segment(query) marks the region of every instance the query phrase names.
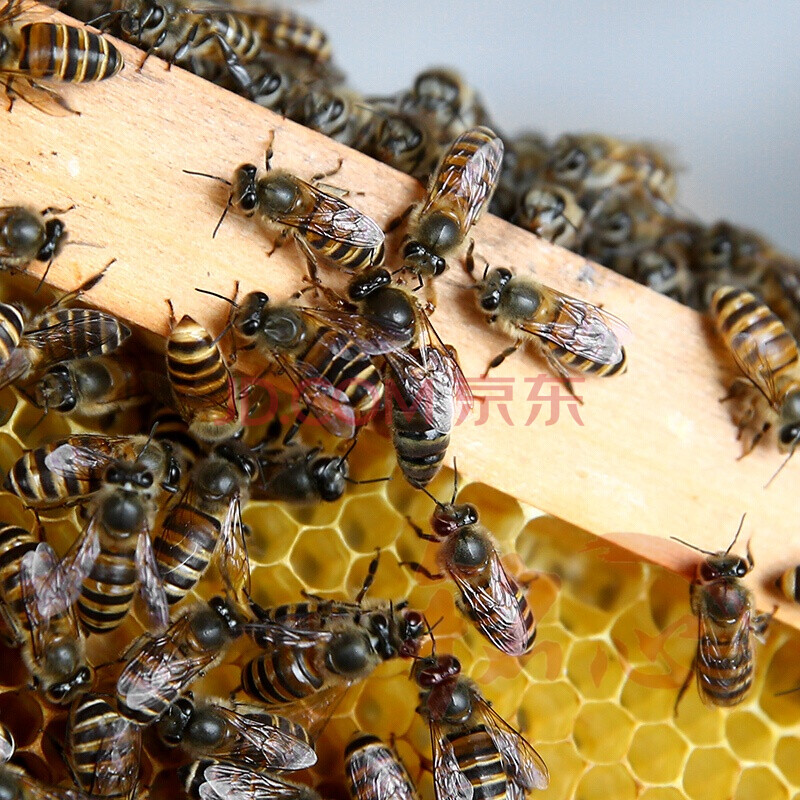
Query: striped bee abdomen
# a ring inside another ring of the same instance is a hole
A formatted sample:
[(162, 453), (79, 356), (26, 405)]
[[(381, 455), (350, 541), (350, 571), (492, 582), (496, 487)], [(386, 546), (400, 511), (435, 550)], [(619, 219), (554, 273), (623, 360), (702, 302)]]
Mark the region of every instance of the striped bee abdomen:
[(122, 55), (110, 41), (103, 36), (82, 28), (61, 23), (37, 22), (24, 25), (20, 30), (22, 43), (19, 64), (20, 70), (34, 79), (51, 79), (73, 83), (103, 80), (119, 72), (124, 63)]
[(317, 663), (316, 647), (300, 648), (295, 649), (287, 646), (278, 646), (248, 662), (242, 669), (242, 687), (246, 693), (268, 705), (278, 705), (302, 700), (323, 688), (325, 681), (324, 676)]
[(136, 576), (135, 555), (138, 535), (130, 535), (123, 539), (116, 539), (101, 534), (101, 550), (88, 577), (83, 582), (80, 596), (77, 603), (79, 616), (87, 630), (97, 633), (103, 633), (115, 629), (127, 615), (132, 605), (136, 588)]
[(737, 626), (723, 626), (717, 623), (713, 640), (707, 635), (702, 637), (698, 645), (697, 678), (700, 693), (716, 706), (735, 706), (743, 700), (752, 684), (754, 661), (747, 630), (743, 638), (741, 629)]
[(482, 724), (474, 728), (450, 733), (446, 737), (452, 746), (460, 771), (473, 787), (472, 800), (501, 800), (507, 797), (507, 780), (500, 755), (491, 737)]
[[(301, 225), (298, 229), (307, 245), (319, 254), (322, 259), (330, 261), (343, 268), (354, 271), (370, 266), (382, 264), (385, 259), (385, 244), (382, 240), (371, 247), (362, 245), (358, 246), (333, 239), (316, 230), (310, 230), (307, 225)], [(315, 210), (311, 210), (308, 216), (309, 222), (314, 219)]]
[(326, 34), (313, 23), (291, 12), (274, 9), (265, 11), (257, 16), (244, 14), (244, 19), (261, 39), (266, 48), (281, 51), (288, 51), (321, 64), (331, 59), (331, 47)]
[(623, 347), (619, 360), (611, 364), (593, 360), (581, 355), (576, 354), (553, 342), (545, 341), (544, 345), (550, 350), (556, 360), (569, 369), (577, 372), (594, 374), (599, 377), (606, 377), (624, 373), (627, 368), (627, 353)]
[(8, 304), (0, 304), (0, 366), (6, 364), (14, 351), (19, 345), (22, 338), (24, 326), (24, 319), (19, 309), (12, 305)]
[[(52, 362), (97, 356), (114, 352), (130, 335), (131, 331), (112, 315), (86, 308), (59, 308), (37, 317), (36, 326), (25, 332), (35, 337), (45, 361)], [(55, 328), (61, 329), (62, 333), (51, 338), (42, 335)]]
[(206, 39), (210, 40), (217, 48), (216, 36), (223, 38), (241, 61), (246, 62), (254, 60), (262, 50), (262, 43), (259, 35), (253, 31), (243, 15), (229, 12), (212, 12), (205, 16), (205, 23), (209, 28), (209, 33)]
[(20, 581), (20, 568), (23, 557), (38, 546), (38, 540), (32, 533), (16, 525), (4, 524), (0, 528), (0, 598), (11, 623), (17, 629), (12, 633), (19, 634), (24, 630), (31, 630), (23, 599)]

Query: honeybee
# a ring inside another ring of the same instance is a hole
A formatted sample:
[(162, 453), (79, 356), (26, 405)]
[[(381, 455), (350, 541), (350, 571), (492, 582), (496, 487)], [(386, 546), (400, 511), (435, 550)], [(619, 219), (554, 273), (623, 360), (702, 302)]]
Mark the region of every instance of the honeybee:
[(67, 723), (65, 758), (77, 785), (84, 791), (94, 797), (115, 798), (130, 798), (136, 787), (139, 774), (141, 743), (141, 729), (121, 715), (101, 696), (90, 695), (75, 701), (70, 711)]
[(258, 465), (250, 449), (240, 441), (229, 440), (217, 444), (210, 455), (196, 464), (191, 472), (188, 485), (180, 499), (170, 508), (155, 537), (154, 555), (166, 593), (167, 602), (172, 605), (182, 600), (202, 576), (214, 557), (218, 559), (220, 572), (231, 594), (235, 597), (249, 590), (249, 565), (241, 515), (241, 505), (247, 501), (249, 486), (258, 473)]
[(60, 595), (56, 598), (59, 602), (58, 607), (48, 607), (49, 600), (43, 585), (43, 580), (54, 574), (59, 561), (51, 547), (23, 528), (5, 524), (0, 529), (0, 614), (6, 623), (13, 644), (20, 646), (22, 658), (32, 677), (50, 703), (66, 704), (79, 694), (88, 690), (93, 682), (93, 671), (86, 659), (85, 642), (71, 604)]
[(624, 185), (635, 184), (643, 187), (656, 199), (666, 204), (674, 200), (676, 191), (675, 170), (662, 153), (650, 144), (626, 142), (598, 134), (565, 134), (554, 143), (545, 173), (547, 179), (576, 191), (600, 191)]
[(60, 253), (66, 240), (66, 228), (62, 220), (52, 216), (58, 210), (49, 208), (41, 212), (18, 206), (0, 207), (0, 269), (13, 270), (22, 270), (33, 260), (49, 263)]
[(776, 587), (781, 590), (788, 601), (800, 602), (800, 567), (792, 567), (783, 573), (775, 582)]
[(169, 619), (166, 595), (154, 556), (150, 536), (157, 510), (156, 497), (158, 489), (153, 474), (141, 461), (131, 462), (117, 461), (105, 469), (103, 486), (92, 501), (89, 520), (49, 581), (60, 590), (53, 602), (58, 603), (62, 598), (77, 599), (79, 617), (85, 628), (94, 633), (104, 633), (115, 629), (130, 611), (137, 585), (156, 630), (166, 629)]
[[(526, 598), (524, 588), (505, 570), (489, 531), (480, 523), (477, 508), (470, 504), (456, 504), (457, 480), (456, 475), (451, 503), (442, 503), (429, 494), (437, 506), (431, 518), (432, 534), (426, 534), (409, 519), (409, 523), (420, 538), (440, 545), (436, 561), (450, 576), (460, 592), (459, 608), (475, 625), (482, 635), (501, 651), (513, 656), (523, 656), (532, 650), (536, 635), (536, 620)], [(417, 562), (405, 562), (408, 566), (432, 580), (441, 580), (445, 574), (433, 574)]]
[(206, 455), (206, 450), (189, 431), (187, 424), (177, 411), (166, 405), (156, 405), (149, 416), (149, 427), (152, 432), (152, 440), (160, 445), (163, 444), (169, 450), (176, 450), (182, 457), (186, 472), (198, 460)]
[(575, 193), (565, 187), (554, 184), (535, 182), (533, 186), (524, 193), (512, 220), (515, 224), (532, 232), (545, 240), (569, 249), (575, 249), (579, 243), (582, 226), (586, 213), (578, 202)]
[(726, 399), (741, 400), (742, 411), (734, 412), (740, 439), (746, 429), (751, 431), (751, 438), (744, 446), (743, 456), (749, 453), (771, 426), (777, 420), (779, 448), (791, 457), (800, 438), (800, 373), (797, 343), (783, 324), (766, 305), (749, 292), (724, 285), (716, 291), (711, 299), (710, 313), (726, 347), (742, 373), (733, 383)]
[(243, 623), (235, 608), (219, 596), (187, 610), (171, 624), (163, 634), (156, 636), (145, 635), (135, 644), (117, 681), (116, 696), (119, 711), (130, 720), (144, 726), (157, 722), (176, 700), (184, 694), (194, 680), (220, 661), (230, 643), (243, 633)]
[(16, 745), (14, 737), (10, 729), (0, 722), (0, 764), (5, 764), (11, 759), (16, 749)]
[(77, 790), (58, 787), (51, 787), (33, 778), (20, 766), (9, 764), (2, 764), (0, 768), (0, 794), (14, 800), (90, 800), (89, 796)]
[(690, 599), (692, 611), (698, 617), (698, 645), (690, 670), (678, 694), (675, 704), (676, 709), (691, 680), (692, 674), (696, 675), (699, 695), (706, 705), (728, 707), (737, 705), (744, 700), (752, 682), (755, 663), (751, 636), (761, 639), (773, 614), (756, 614), (755, 600), (752, 593), (741, 581), (754, 567), (754, 561), (748, 544), (745, 558), (731, 553), (745, 521), (743, 516), (735, 536), (726, 550), (715, 552), (703, 550), (680, 539), (672, 537), (683, 544), (708, 556), (697, 565), (696, 576), (690, 587)]
[[(605, 377), (623, 373), (627, 367), (626, 351), (620, 340), (628, 329), (622, 321), (596, 306), (564, 294), (526, 276), (516, 276), (506, 267), (489, 270), (488, 263), (482, 278), (473, 288), (477, 290), (479, 308), (486, 314), (489, 323), (498, 323), (501, 329), (517, 341), (490, 362), (484, 375), (499, 365), (527, 341), (533, 342), (551, 370), (560, 378), (575, 397), (568, 370)], [(468, 253), (467, 268), (471, 275), (473, 270), (472, 256)]]
[(195, 758), (210, 757), (217, 760), (257, 769), (298, 770), (313, 766), (317, 760), (312, 740), (301, 726), (283, 717), (266, 713), (259, 707), (241, 703), (229, 703), (210, 699), (197, 706), (188, 696), (177, 700), (157, 723), (157, 731), (161, 740), (169, 747), (181, 746)]
[(447, 267), (446, 258), (455, 256), (462, 247), (471, 228), (479, 219), (490, 201), (499, 181), (503, 152), (503, 142), (490, 128), (476, 127), (458, 136), (444, 153), (428, 184), (426, 197), (421, 203), (410, 206), (402, 216), (390, 223), (389, 230), (400, 224), (405, 217), (409, 217), (408, 229), (403, 246), (404, 267), (418, 275), (421, 285), (423, 277), (433, 277), (442, 274)]
[(57, 363), (93, 357), (113, 352), (130, 336), (130, 329), (110, 314), (87, 308), (65, 308), (65, 304), (93, 288), (103, 276), (103, 271), (36, 315), (29, 316), (26, 310), (15, 304), (0, 303), (0, 388), (28, 379), (35, 373), (42, 372)]
[(201, 759), (179, 770), (187, 795), (195, 800), (228, 800), (235, 797), (244, 800), (320, 800), (320, 795), (310, 787), (285, 780), (280, 776), (260, 769), (256, 770), (236, 764), (222, 763), (209, 759)]
[(316, 309), (290, 304), (272, 304), (264, 292), (254, 292), (247, 295), (233, 316), (232, 325), (238, 337), (259, 352), (291, 380), (306, 408), (284, 438), (285, 443), (289, 441), (309, 412), (313, 414), (326, 431), (341, 438), (353, 438), (357, 427), (366, 423), (383, 400), (383, 383), (376, 367), (346, 330), (335, 327)]
[(142, 383), (139, 363), (133, 359), (117, 356), (98, 356), (91, 358), (57, 364), (46, 371), (33, 388), (32, 400), (36, 406), (45, 410), (87, 417), (106, 417), (145, 403), (149, 398)]
[(388, 747), (377, 737), (370, 734), (358, 734), (350, 741), (345, 750), (345, 767), (351, 800), (418, 800), (419, 797), (407, 771), (394, 750)]
[[(108, 39), (85, 28), (58, 22), (35, 21), (22, 24), (17, 18), (33, 7), (25, 0), (7, 0), (0, 8), (0, 83), (4, 84), (11, 104), (15, 95), (46, 111), (46, 101), (55, 101), (63, 109), (71, 111), (61, 97), (51, 88), (41, 82), (79, 83), (102, 80), (113, 76), (121, 70), (124, 62), (121, 54)], [(19, 83), (26, 84), (26, 90), (21, 90)]]
[(422, 181), (426, 181), (440, 159), (442, 147), (435, 137), (432, 130), (423, 122), (413, 115), (394, 110), (372, 110), (377, 119), (372, 138), (366, 150), (370, 155), (391, 166)]
[(189, 427), (189, 433), (201, 440), (211, 442), (225, 440), (238, 435), (242, 430), (234, 382), (218, 344), (204, 328), (188, 315), (184, 315), (179, 322), (173, 322), (166, 346), (166, 368), (172, 396), (177, 409)]
[(446, 453), (457, 406), (462, 403), (471, 408), (472, 393), (460, 367), (454, 349), (442, 342), (424, 309), (411, 292), (392, 282), (390, 273), (385, 268), (374, 268), (354, 277), (348, 286), (348, 297), (356, 312), (346, 311), (347, 304), (328, 291), (328, 297), (340, 308), (322, 312), (328, 320), (350, 332), (362, 349), (370, 355), (382, 355), (385, 361), (383, 383), (391, 389), (385, 398), (390, 414), (390, 426), (399, 465), (408, 482), (419, 488), (428, 484), (438, 472)]
[(412, 668), (412, 677), (420, 688), (420, 705), (417, 710), (430, 726), (433, 760), (433, 777), (436, 800), (468, 800), (473, 797), (498, 798), (524, 798), (530, 790), (548, 788), (549, 774), (544, 761), (524, 737), (497, 714), (483, 697), (474, 683), (461, 674), (461, 665), (454, 656), (434, 655), (416, 660)]
[(28, 507), (39, 509), (55, 508), (80, 502), (103, 488), (106, 469), (118, 461), (137, 462), (152, 474), (155, 481), (164, 493), (173, 494), (180, 489), (182, 477), (186, 471), (186, 462), (180, 447), (168, 441), (149, 440), (144, 436), (108, 436), (97, 434), (76, 434), (23, 453), (14, 464), (4, 480), (4, 489), (20, 497)]
[[(271, 168), (272, 146), (266, 152), (266, 174), (257, 179), (258, 171), (254, 164), (243, 164), (234, 173), (233, 182), (203, 173), (188, 172), (212, 178), (231, 187), (231, 194), (214, 232), (214, 236), (229, 209), (233, 208), (249, 217), (255, 214), (266, 228), (277, 235), (273, 251), (291, 235), (306, 259), (312, 281), (317, 283), (317, 266), (322, 261), (349, 271), (383, 263), (385, 256), (384, 233), (374, 220), (337, 197), (326, 192), (286, 171)], [(311, 180), (318, 180), (328, 175), (318, 175)]]

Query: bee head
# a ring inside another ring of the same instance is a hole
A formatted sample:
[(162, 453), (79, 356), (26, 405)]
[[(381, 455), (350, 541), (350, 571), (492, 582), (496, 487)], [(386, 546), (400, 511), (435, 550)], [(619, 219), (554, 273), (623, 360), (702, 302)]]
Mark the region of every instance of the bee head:
[(36, 259), (42, 262), (48, 262), (60, 253), (63, 247), (66, 237), (66, 227), (62, 220), (58, 219), (49, 219), (45, 225), (45, 242), (37, 254)]
[(706, 583), (725, 578), (743, 578), (752, 568), (749, 562), (744, 558), (735, 554), (722, 552), (710, 556), (698, 565), (697, 577), (700, 582)]
[(462, 240), (461, 228), (457, 220), (448, 214), (441, 212), (432, 212), (419, 221), (414, 238), (406, 243), (403, 253), (405, 266), (416, 273), (429, 276), (438, 276), (446, 270), (446, 263), (442, 253), (446, 253), (459, 245)]
[(441, 538), (447, 538), (462, 529), (478, 523), (478, 512), (475, 506), (468, 504), (443, 504), (437, 506), (431, 518), (431, 525), (435, 534)]
[(779, 441), (781, 449), (785, 451), (794, 448), (800, 439), (800, 388), (787, 393), (782, 405), (780, 413), (780, 419), (778, 431)]
[(349, 469), (346, 459), (339, 457), (326, 457), (316, 458), (311, 465), (310, 471), (315, 485), (322, 499), (327, 502), (333, 502), (343, 495), (349, 473)]
[(589, 164), (589, 154), (581, 146), (576, 145), (566, 148), (561, 154), (558, 154), (552, 166), (553, 173), (559, 182), (568, 182), (581, 181), (587, 175)]
[[(87, 691), (91, 688), (93, 682), (94, 674), (90, 667), (85, 665), (80, 667), (67, 679), (63, 681), (51, 684), (46, 690), (46, 695), (51, 702), (61, 705), (65, 705), (71, 702), (76, 696)], [(66, 656), (63, 663), (66, 663)]]
[(234, 608), (222, 597), (216, 596), (207, 602), (219, 621), (222, 621), (226, 633), (229, 638), (234, 639), (239, 637), (243, 631), (242, 621)]
[(422, 637), (428, 632), (429, 628), (424, 616), (420, 612), (404, 609), (399, 612), (399, 619), (398, 632), (402, 643), (399, 650), (399, 655), (404, 658), (412, 658), (416, 656), (419, 651)]
[(488, 272), (478, 285), (478, 303), (481, 309), (488, 312), (495, 312), (499, 307), (503, 297), (504, 288), (512, 278), (512, 272), (505, 268), (497, 268)]
[(238, 439), (232, 438), (219, 443), (214, 448), (213, 452), (216, 457), (229, 463), (249, 481), (253, 481), (259, 472), (258, 462), (251, 448)]
[(77, 395), (70, 371), (66, 364), (58, 364), (49, 370), (35, 386), (35, 399), (38, 406), (46, 410), (54, 410), (64, 413), (68, 413), (74, 410), (77, 404)]
[(262, 292), (252, 292), (246, 296), (235, 317), (235, 326), (241, 335), (247, 338), (252, 338), (260, 331), (263, 325), (264, 313), (270, 302), (268, 295)]
[(391, 275), (388, 270), (383, 267), (378, 267), (365, 271), (364, 273), (356, 275), (350, 282), (347, 290), (348, 296), (352, 301), (357, 302), (363, 300), (370, 295), (391, 284)]
[(184, 697), (175, 701), (157, 723), (157, 733), (162, 742), (171, 748), (182, 744), (187, 727), (191, 724), (194, 714), (194, 705), (191, 699)]
[(252, 214), (258, 205), (257, 174), (257, 167), (252, 164), (245, 164), (236, 169), (233, 177), (230, 201), (231, 206), (246, 214)]
[(461, 669), (460, 661), (453, 655), (432, 655), (415, 661), (412, 671), (412, 677), (421, 688), (430, 688), (445, 683), (460, 675)]

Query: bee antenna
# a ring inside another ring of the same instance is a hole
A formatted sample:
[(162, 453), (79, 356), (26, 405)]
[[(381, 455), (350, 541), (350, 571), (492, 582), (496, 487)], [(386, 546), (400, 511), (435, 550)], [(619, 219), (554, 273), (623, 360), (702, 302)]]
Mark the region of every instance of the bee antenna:
[(421, 486), (417, 487), (428, 496), (432, 500), (433, 500), (437, 507), (444, 508), (444, 504), (435, 497), (426, 487)]
[(736, 542), (741, 532), (746, 516), (746, 511), (742, 516), (738, 527), (735, 535), (733, 539), (728, 547), (725, 552), (727, 554), (729, 553)]
[(153, 425), (147, 439), (137, 457), (137, 462), (150, 445), (153, 439), (155, 433), (161, 422), (157, 421)]
[(104, 22), (113, 17), (127, 15), (128, 11), (124, 9), (117, 9), (102, 14), (86, 22), (86, 24), (98, 28), (102, 27), (98, 23)]
[(232, 186), (231, 182), (221, 177), (210, 174), (207, 173), (189, 170), (181, 170), (186, 174), (203, 177), (215, 180), (227, 186)]
[(456, 498), (458, 490), (458, 477), (457, 462), (455, 456), (453, 461), (454, 477), (454, 483), (453, 492), (451, 500), (451, 505), (454, 505)]
[(489, 262), (487, 261), (485, 265), (482, 277), (482, 280), (485, 281), (488, 274), (489, 268)]
[(791, 689), (781, 691), (774, 694), (775, 697), (788, 695), (789, 694), (796, 692), (800, 690), (800, 686), (798, 686)]
[(33, 294), (37, 294), (45, 282), (45, 281), (53, 263), (54, 257), (51, 257), (47, 263), (46, 268), (39, 281)]
[(232, 195), (230, 195), (227, 202), (225, 207), (216, 225), (212, 234), (212, 239), (216, 237), (217, 233), (227, 214), (232, 205)]
[(680, 543), (694, 550), (711, 556), (716, 555), (715, 552), (703, 549), (675, 536), (670, 536), (671, 539)]
[(220, 294), (210, 290), (200, 289), (202, 288), (195, 287), (195, 291), (213, 296), (226, 302), (235, 308), (241, 307), (232, 299)]
[(791, 447), (790, 452), (775, 472), (764, 486), (764, 489), (768, 488), (773, 481), (780, 473), (788, 463), (791, 458), (794, 454), (795, 450), (800, 439), (800, 434), (794, 438)]

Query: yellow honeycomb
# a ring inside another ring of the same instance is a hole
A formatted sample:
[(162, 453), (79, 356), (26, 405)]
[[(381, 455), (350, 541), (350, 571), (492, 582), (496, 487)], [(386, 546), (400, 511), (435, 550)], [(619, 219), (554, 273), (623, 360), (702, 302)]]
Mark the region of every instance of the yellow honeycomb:
[[(453, 651), (499, 712), (535, 745), (551, 769), (551, 787), (537, 797), (584, 800), (798, 800), (800, 796), (800, 693), (777, 697), (779, 691), (800, 684), (800, 634), (775, 621), (765, 645), (757, 649), (758, 667), (752, 693), (742, 706), (728, 711), (705, 708), (692, 686), (674, 716), (674, 701), (694, 652), (696, 625), (690, 614), (686, 581), (568, 524), (543, 514), (478, 481), (464, 484), (458, 499), (475, 503), (515, 573), (529, 581), (529, 596), (539, 623), (534, 652), (520, 660), (493, 651), (456, 610), (452, 585), (420, 578), (398, 564), (410, 558), (434, 566), (436, 545), (417, 539), (405, 517), (425, 527), (433, 507), (429, 498), (407, 485), (397, 470), (388, 440), (367, 431), (351, 456), (351, 473), (356, 479), (392, 475), (390, 482), (352, 486), (341, 502), (300, 509), (269, 502), (252, 502), (243, 514), (252, 531), (250, 543), (255, 600), (266, 605), (298, 600), (301, 589), (352, 599), (378, 546), (383, 552), (371, 596), (408, 600), (432, 620), (443, 619), (436, 629), (438, 648)], [(324, 798), (345, 798), (342, 758), (343, 745), (356, 729), (397, 738), (397, 747), (424, 798), (432, 798), (428, 730), (415, 711), (417, 693), (408, 678), (408, 661), (383, 664), (368, 681), (351, 688), (319, 741), (319, 764), (306, 778), (318, 785)], [(15, 760), (44, 781), (70, 781), (59, 752), (66, 713), (42, 705), (37, 694), (27, 688), (27, 675), (15, 651), (0, 646), (0, 718), (11, 727), (19, 747)], [(11, 389), (1, 393), (0, 469), (6, 471), (24, 448), (61, 436), (77, 426), (53, 414), (44, 419)], [(179, 790), (173, 768), (183, 757), (160, 746), (148, 732), (141, 785), (152, 784), (152, 798), (174, 798)], [(196, 694), (226, 694), (237, 686), (246, 648), (242, 642), (194, 688)], [(112, 661), (143, 628), (133, 615), (113, 635), (90, 638), (90, 652), (97, 665)], [(78, 522), (72, 510), (45, 521), (49, 539), (62, 552), (78, 533)], [(3, 495), (4, 520), (33, 526), (34, 518), (14, 497)], [(429, 488), (438, 497), (449, 498), (453, 472), (445, 469)], [(205, 597), (221, 588), (217, 575), (208, 574), (197, 591)]]

